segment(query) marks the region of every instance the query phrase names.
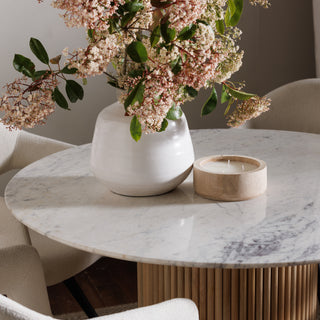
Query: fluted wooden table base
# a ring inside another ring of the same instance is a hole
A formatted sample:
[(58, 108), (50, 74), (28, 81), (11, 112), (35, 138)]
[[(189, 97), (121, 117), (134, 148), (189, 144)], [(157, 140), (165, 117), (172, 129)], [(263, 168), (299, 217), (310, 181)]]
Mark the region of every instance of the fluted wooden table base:
[(317, 284), (318, 270), (317, 264), (299, 266), (256, 269), (216, 269), (194, 268), (154, 265), (138, 263), (138, 306), (146, 306), (176, 297), (184, 297), (192, 299), (198, 306), (200, 314), (200, 320), (251, 320), (255, 319), (268, 320), (316, 320), (317, 296)]

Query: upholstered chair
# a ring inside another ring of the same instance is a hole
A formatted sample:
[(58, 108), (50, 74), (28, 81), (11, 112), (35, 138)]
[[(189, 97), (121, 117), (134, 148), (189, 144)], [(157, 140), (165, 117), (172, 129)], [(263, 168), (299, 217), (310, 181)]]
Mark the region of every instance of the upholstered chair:
[[(43, 265), (47, 287), (56, 284), (72, 277), (86, 268), (99, 259), (99, 256), (82, 251), (69, 247), (47, 238), (31, 230), (27, 231), (12, 215), (6, 206), (3, 197), (0, 196), (0, 248), (20, 244), (25, 244), (28, 240), (36, 248), (40, 255), (41, 261)], [(20, 169), (33, 162), (47, 155), (72, 147), (72, 145), (51, 139), (32, 134), (25, 131), (9, 130), (0, 123), (0, 175), (14, 169)], [(70, 290), (70, 282), (66, 282), (69, 287)], [(19, 232), (14, 231), (19, 229)]]
[[(37, 252), (33, 246), (21, 245), (0, 249), (0, 320), (55, 320), (51, 317), (51, 313), (41, 261)], [(197, 307), (191, 300), (185, 299), (175, 299), (147, 307), (135, 309), (111, 315), (94, 318), (101, 320), (199, 320), (198, 311)]]
[(268, 93), (267, 96), (273, 100), (269, 111), (254, 119), (248, 122), (246, 126), (248, 128), (263, 129), (270, 129), (296, 131), (312, 133), (320, 133), (320, 79), (304, 79), (284, 85)]
[[(97, 320), (197, 320), (199, 319), (197, 307), (191, 300), (185, 299), (175, 299), (167, 301), (155, 305), (131, 310), (115, 314), (93, 318)], [(33, 311), (3, 296), (0, 296), (0, 320), (53, 320), (53, 318)]]
[[(26, 245), (18, 245), (5, 248), (0, 248), (0, 294), (5, 295), (9, 298), (31, 309), (50, 316), (51, 313), (42, 266), (37, 251), (32, 246)], [(0, 319), (3, 319), (1, 315), (0, 314)]]

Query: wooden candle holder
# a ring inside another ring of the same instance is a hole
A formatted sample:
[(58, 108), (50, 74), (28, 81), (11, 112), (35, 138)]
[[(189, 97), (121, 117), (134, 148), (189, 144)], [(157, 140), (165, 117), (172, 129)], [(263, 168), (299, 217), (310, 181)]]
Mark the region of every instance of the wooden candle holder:
[[(209, 156), (198, 159), (194, 162), (193, 173), (194, 189), (196, 193), (205, 198), (224, 201), (234, 201), (247, 200), (263, 194), (267, 187), (267, 167), (265, 162), (256, 158), (234, 155), (226, 155), (224, 156)], [(232, 161), (243, 164), (242, 168), (250, 166), (250, 169), (246, 168), (242, 171), (229, 173), (211, 171), (208, 165), (212, 162), (225, 162), (229, 160), (232, 165)]]

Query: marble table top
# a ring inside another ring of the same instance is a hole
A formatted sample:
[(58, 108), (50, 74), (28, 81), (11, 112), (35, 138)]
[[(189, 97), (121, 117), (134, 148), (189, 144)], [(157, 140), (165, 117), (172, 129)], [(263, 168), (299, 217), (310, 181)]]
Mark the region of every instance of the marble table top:
[(111, 257), (139, 262), (204, 267), (222, 267), (229, 268), (279, 266), (320, 262), (320, 135), (280, 131), (233, 129), (210, 130), (193, 130), (192, 137), (197, 158), (213, 154), (235, 154), (251, 156), (266, 161), (268, 168), (268, 188), (265, 194), (254, 199), (238, 202), (217, 202), (204, 199), (194, 193), (192, 183), (192, 175), (174, 191), (161, 196), (139, 198), (120, 196), (111, 192), (89, 172), (90, 145), (85, 145), (60, 152), (33, 163), (19, 172), (8, 184), (5, 195), (7, 204), (17, 219), (29, 227), (48, 237), (77, 248)]

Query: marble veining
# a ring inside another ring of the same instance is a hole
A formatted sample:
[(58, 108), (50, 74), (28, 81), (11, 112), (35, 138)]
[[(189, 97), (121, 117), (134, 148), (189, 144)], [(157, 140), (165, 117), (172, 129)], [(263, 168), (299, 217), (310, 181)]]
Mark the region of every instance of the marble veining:
[(233, 129), (210, 130), (192, 130), (192, 137), (197, 158), (209, 155), (220, 155), (235, 154), (255, 157), (264, 160), (268, 167), (268, 188), (266, 194), (251, 200), (236, 202), (217, 202), (204, 199), (194, 193), (192, 183), (192, 175), (174, 191), (160, 196), (140, 198), (126, 197), (112, 193), (100, 182), (94, 178), (89, 168), (90, 144), (63, 151), (40, 160), (20, 171), (9, 183), (5, 194), (7, 205), (21, 222), (40, 233), (66, 244), (88, 251), (112, 257), (140, 262), (205, 267), (257, 267), (311, 263), (320, 262), (320, 135), (280, 131)]

